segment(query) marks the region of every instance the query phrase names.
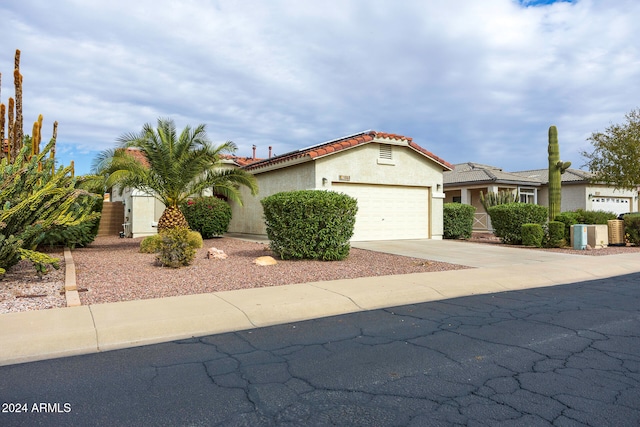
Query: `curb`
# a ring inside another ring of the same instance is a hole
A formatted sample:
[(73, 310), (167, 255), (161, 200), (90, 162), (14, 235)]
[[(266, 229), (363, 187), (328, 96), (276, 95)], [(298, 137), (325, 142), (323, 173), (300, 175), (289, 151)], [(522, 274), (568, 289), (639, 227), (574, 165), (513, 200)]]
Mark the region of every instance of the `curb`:
[(71, 253), (70, 249), (65, 247), (64, 249), (65, 271), (65, 295), (66, 299), (67, 307), (75, 307), (81, 305), (76, 283), (76, 274), (75, 265)]

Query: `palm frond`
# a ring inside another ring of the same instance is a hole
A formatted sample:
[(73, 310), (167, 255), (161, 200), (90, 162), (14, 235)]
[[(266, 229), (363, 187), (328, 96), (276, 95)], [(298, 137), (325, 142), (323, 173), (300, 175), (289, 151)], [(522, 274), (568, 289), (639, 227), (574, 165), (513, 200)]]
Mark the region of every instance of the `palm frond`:
[[(183, 202), (191, 195), (200, 194), (207, 188), (213, 188), (216, 193), (223, 194), (230, 199), (240, 202), (239, 186), (247, 186), (254, 196), (257, 192), (257, 186), (254, 176), (240, 169), (223, 170), (219, 169), (221, 154), (236, 152), (237, 146), (231, 140), (214, 147), (208, 139), (205, 125), (201, 124), (193, 128), (187, 125), (178, 135), (174, 120), (159, 118), (155, 128), (150, 124), (144, 124), (141, 133), (126, 133), (118, 138), (118, 148), (101, 152), (94, 162), (96, 173), (108, 176), (106, 183), (107, 188), (117, 185), (121, 188), (130, 187), (146, 191), (153, 191), (154, 195), (167, 206), (176, 206)], [(127, 148), (135, 148), (145, 160), (145, 165), (127, 153)]]

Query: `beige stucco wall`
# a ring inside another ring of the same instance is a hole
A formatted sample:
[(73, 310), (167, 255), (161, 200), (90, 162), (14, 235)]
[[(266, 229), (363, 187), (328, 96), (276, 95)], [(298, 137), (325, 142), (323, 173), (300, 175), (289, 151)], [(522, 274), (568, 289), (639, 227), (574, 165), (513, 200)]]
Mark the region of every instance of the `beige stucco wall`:
[[(332, 183), (344, 181), (348, 176), (348, 182), (357, 183), (430, 187), (431, 200), (429, 200), (430, 212), (430, 218), (425, 218), (429, 223), (430, 239), (441, 239), (443, 234), (443, 200), (444, 202), (442, 167), (420, 154), (405, 146), (399, 145), (392, 145), (392, 161), (380, 161), (380, 146), (376, 142), (344, 151), (316, 160), (316, 188), (332, 190)], [(327, 182), (322, 184), (325, 177)]]
[(152, 196), (138, 190), (134, 190), (128, 199), (129, 200), (125, 207), (125, 217), (129, 217), (131, 236), (135, 238), (157, 234), (157, 223), (165, 208), (164, 204)]
[[(633, 211), (637, 211), (638, 207), (636, 201), (637, 192), (633, 191), (618, 189), (604, 185), (590, 184), (579, 183), (581, 184), (563, 184), (561, 189), (562, 193), (561, 211), (572, 211), (578, 209), (593, 210), (592, 202), (588, 195), (602, 197), (628, 198)], [(538, 197), (538, 204), (548, 207), (548, 187), (541, 188)]]
[(314, 165), (312, 161), (263, 173), (255, 173), (260, 194), (254, 196), (243, 186), (240, 190), (244, 206), (231, 202), (232, 216), (228, 231), (232, 232), (265, 235), (266, 231), (263, 216), (263, 211), (260, 200), (278, 192), (311, 189), (315, 188)]
[(254, 198), (243, 188), (242, 193), (245, 202), (243, 207), (232, 204), (232, 218), (229, 228), (229, 232), (257, 234), (266, 234), (260, 199), (279, 192), (307, 189), (317, 189), (332, 190), (332, 183), (345, 182), (368, 184), (380, 184), (431, 187), (431, 218), (425, 218), (430, 224), (431, 238), (436, 239), (442, 238), (443, 230), (443, 221), (442, 214), (444, 195), (442, 191), (442, 167), (405, 146), (393, 145), (391, 161), (379, 161), (380, 149), (378, 143), (370, 143), (297, 165), (262, 173), (256, 173), (260, 194)]

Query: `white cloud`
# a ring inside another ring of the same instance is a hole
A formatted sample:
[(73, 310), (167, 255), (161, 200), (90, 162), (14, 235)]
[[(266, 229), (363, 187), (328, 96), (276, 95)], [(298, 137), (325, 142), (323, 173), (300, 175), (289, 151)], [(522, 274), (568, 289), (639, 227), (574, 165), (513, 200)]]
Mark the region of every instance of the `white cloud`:
[(545, 167), (547, 126), (558, 125), (563, 158), (581, 166), (580, 151), (588, 148), (586, 136), (624, 118), (625, 113), (638, 106), (640, 69), (639, 34), (640, 3), (632, 0), (584, 0), (526, 7), (513, 0), (351, 1), (300, 2), (295, 0), (195, 1), (65, 1), (9, 0), (0, 5), (3, 22), (3, 49), (0, 53), (0, 71), (3, 75), (1, 101), (13, 94), (10, 76), (15, 48), (21, 48), (26, 123), (43, 113), (46, 122), (60, 121), (59, 141), (69, 155), (108, 148), (124, 132), (139, 131), (144, 123), (154, 123), (158, 117), (174, 117), (178, 125), (206, 123), (213, 141), (234, 140), (246, 156), (254, 143), (264, 154), (270, 144), (278, 154), (365, 129), (404, 134), (450, 162), (475, 161), (499, 166), (509, 170)]

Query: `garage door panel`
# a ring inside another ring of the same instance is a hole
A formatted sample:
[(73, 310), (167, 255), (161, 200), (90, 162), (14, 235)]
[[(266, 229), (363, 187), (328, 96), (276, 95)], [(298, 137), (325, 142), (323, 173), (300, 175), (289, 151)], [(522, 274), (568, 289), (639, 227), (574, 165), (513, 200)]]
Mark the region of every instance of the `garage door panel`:
[(592, 210), (597, 210), (609, 212), (613, 212), (619, 215), (619, 214), (631, 212), (631, 204), (629, 198), (611, 197), (604, 197), (596, 196), (592, 201)]
[(358, 210), (354, 232), (353, 241), (429, 238), (428, 222), (429, 218), (429, 189), (425, 187), (412, 187), (356, 184), (340, 184), (334, 183), (333, 190), (347, 194), (358, 200)]

